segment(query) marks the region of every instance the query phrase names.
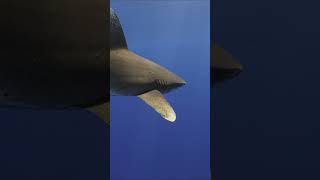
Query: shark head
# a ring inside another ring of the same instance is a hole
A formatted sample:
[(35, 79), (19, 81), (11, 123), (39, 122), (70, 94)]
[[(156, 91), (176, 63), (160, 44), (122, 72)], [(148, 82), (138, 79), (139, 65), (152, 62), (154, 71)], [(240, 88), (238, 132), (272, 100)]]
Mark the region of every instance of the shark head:
[(138, 95), (147, 92), (151, 90), (157, 90), (162, 93), (167, 93), (182, 86), (186, 84), (185, 80), (180, 77), (162, 66), (135, 53), (127, 49), (118, 49), (110, 51), (111, 57), (110, 65), (111, 75), (110, 79), (111, 81), (111, 94), (118, 95)]
[(158, 65), (153, 67), (153, 71), (154, 75), (152, 76), (152, 80), (154, 84), (154, 89), (156, 89), (162, 93), (167, 93), (172, 91), (173, 90), (183, 86), (186, 84), (186, 81), (177, 75), (170, 71), (166, 69), (161, 66)]
[(212, 59), (211, 57), (211, 69), (212, 75), (211, 79), (212, 79), (214, 83), (232, 79), (239, 75), (241, 72), (243, 68), (241, 64), (230, 54), (228, 53), (222, 48), (214, 44), (212, 47), (213, 57)]

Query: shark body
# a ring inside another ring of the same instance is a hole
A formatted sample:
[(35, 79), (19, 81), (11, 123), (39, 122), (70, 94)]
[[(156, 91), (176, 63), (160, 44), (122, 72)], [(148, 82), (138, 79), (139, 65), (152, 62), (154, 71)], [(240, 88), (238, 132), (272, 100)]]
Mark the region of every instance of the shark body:
[[(109, 124), (109, 93), (113, 95), (138, 96), (168, 120), (174, 121), (176, 117), (172, 108), (162, 94), (170, 91), (185, 84), (184, 80), (157, 64), (134, 53), (127, 48), (127, 43), (120, 23), (114, 11), (110, 9), (110, 21), (106, 24), (107, 5), (103, 1), (84, 2), (75, 7), (69, 5), (73, 3), (78, 4), (76, 0), (65, 1), (60, 0), (44, 3), (40, 0), (33, 0), (31, 8), (21, 8), (28, 7), (28, 2), (12, 2), (10, 6), (1, 8), (0, 15), (5, 22), (0, 31), (1, 42), (0, 59), (0, 107), (45, 108), (84, 108), (94, 113)], [(12, 16), (12, 12), (18, 12)], [(110, 51), (106, 48), (110, 46)]]
[[(27, 8), (30, 2), (12, 2), (10, 6), (3, 6), (0, 12), (1, 17), (5, 22), (0, 31), (1, 40), (0, 61), (0, 106), (41, 108), (86, 108), (109, 123), (109, 94), (127, 96), (138, 96), (166, 119), (173, 122), (176, 118), (175, 112), (162, 94), (167, 93), (186, 84), (184, 80), (160, 65), (140, 56), (129, 50), (120, 22), (114, 11), (110, 8), (110, 21), (106, 26), (105, 21), (107, 6), (102, 1), (80, 3), (76, 8), (68, 5), (73, 2), (77, 4), (76, 0), (65, 1), (61, 0), (44, 3), (40, 0), (32, 0), (33, 7)], [(232, 77), (240, 71), (242, 67), (236, 63), (223, 63), (219, 66), (218, 58), (212, 63), (213, 83)], [(226, 53), (220, 53), (229, 60), (233, 59)], [(110, 50), (106, 49), (109, 42)], [(12, 16), (12, 12), (18, 12)], [(108, 34), (108, 27), (111, 33)]]
[(170, 92), (170, 91), (186, 84), (186, 83), (183, 79), (161, 66), (129, 50), (127, 44), (119, 19), (113, 10), (111, 9), (110, 21), (111, 27), (111, 36), (110, 59), (110, 95), (131, 96), (137, 96), (148, 104), (164, 118), (172, 122), (176, 120), (176, 115), (173, 109), (162, 94)]
[[(31, 2), (19, 1), (13, 1), (7, 2), (8, 6), (5, 5), (0, 7), (0, 14), (3, 21), (2, 27), (0, 30), (0, 106), (5, 107), (33, 108), (40, 109), (44, 108), (49, 109), (64, 108), (82, 108), (94, 111), (96, 106), (100, 106), (108, 102), (109, 96), (108, 92), (109, 90), (109, 66), (107, 44), (108, 46), (108, 33), (105, 21), (106, 13), (108, 10), (105, 3), (101, 1), (87, 2), (80, 3), (75, 0), (66, 1), (62, 0), (50, 1), (32, 0)], [(76, 8), (69, 4), (77, 4)], [(102, 119), (107, 120), (107, 114)], [(103, 112), (107, 112), (106, 108)]]

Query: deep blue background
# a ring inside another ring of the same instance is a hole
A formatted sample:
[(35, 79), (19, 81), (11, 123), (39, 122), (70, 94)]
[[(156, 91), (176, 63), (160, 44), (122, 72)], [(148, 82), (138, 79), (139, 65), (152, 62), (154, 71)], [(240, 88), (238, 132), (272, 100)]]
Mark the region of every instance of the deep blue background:
[(293, 1), (285, 0), (281, 1), (275, 0), (262, 1), (248, 0), (215, 0), (212, 4), (214, 39), (240, 60), (244, 67), (243, 73), (236, 79), (216, 87), (214, 91), (214, 124), (215, 166), (217, 179), (223, 180), (244, 179), (248, 180), (293, 179), (320, 179), (320, 146), (319, 142), (320, 136), (320, 118), (319, 114), (320, 88), (319, 81), (320, 53), (320, 27), (319, 20), (320, 14), (318, 1)]
[(0, 108), (0, 179), (11, 180), (23, 179), (34, 180), (50, 180), (65, 179), (86, 180), (90, 179), (105, 180), (106, 177), (108, 145), (107, 130), (105, 123), (91, 114), (87, 112), (79, 110), (34, 110), (6, 108)]
[(209, 78), (210, 37), (209, 0), (189, 1), (166, 0), (162, 1), (129, 1), (115, 0), (110, 3), (120, 18), (127, 40), (130, 49), (143, 56), (151, 59), (155, 62), (162, 65), (187, 80), (187, 85), (167, 94), (166, 97), (173, 107), (177, 115), (177, 119), (175, 123), (168, 122), (137, 97), (111, 97), (111, 179), (118, 180), (209, 180), (209, 151), (210, 139), (209, 110), (210, 92), (209, 87), (210, 83)]

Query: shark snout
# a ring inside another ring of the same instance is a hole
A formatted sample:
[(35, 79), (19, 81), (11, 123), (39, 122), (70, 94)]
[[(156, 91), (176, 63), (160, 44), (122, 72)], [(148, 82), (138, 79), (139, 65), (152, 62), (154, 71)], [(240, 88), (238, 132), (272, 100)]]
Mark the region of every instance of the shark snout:
[(211, 75), (212, 75), (211, 79), (215, 81), (222, 81), (230, 79), (232, 79), (237, 76), (241, 73), (243, 68), (241, 64), (230, 54), (227, 52), (222, 48), (218, 46), (214, 45), (213, 47), (214, 51), (213, 52), (213, 56), (211, 59)]
[(187, 84), (186, 81), (181, 78), (180, 79), (177, 83), (176, 81), (176, 83), (178, 87), (181, 87)]
[(171, 83), (174, 88), (178, 88), (183, 86), (186, 85), (186, 81), (177, 75), (174, 75), (174, 78), (172, 82)]

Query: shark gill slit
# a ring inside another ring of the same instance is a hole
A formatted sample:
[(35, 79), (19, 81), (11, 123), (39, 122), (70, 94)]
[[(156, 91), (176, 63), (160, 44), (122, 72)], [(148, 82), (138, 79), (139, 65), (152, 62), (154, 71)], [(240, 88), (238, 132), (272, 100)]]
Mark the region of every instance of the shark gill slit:
[(156, 80), (155, 81), (156, 87), (159, 91), (163, 91), (166, 92), (167, 90), (167, 82), (164, 80), (158, 79)]

